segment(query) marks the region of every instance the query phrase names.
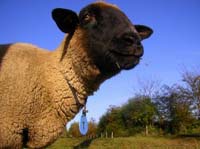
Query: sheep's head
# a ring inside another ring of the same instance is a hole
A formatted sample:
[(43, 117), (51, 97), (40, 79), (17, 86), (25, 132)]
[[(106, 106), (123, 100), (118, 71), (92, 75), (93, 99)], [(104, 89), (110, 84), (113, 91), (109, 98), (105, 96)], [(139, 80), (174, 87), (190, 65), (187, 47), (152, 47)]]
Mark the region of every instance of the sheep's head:
[(58, 8), (53, 10), (52, 14), (53, 18), (61, 30), (66, 33), (72, 34), (78, 29), (83, 31), (87, 33), (85, 41), (87, 45), (87, 50), (88, 54), (92, 59), (95, 65), (98, 67), (102, 74), (109, 75), (113, 75), (117, 73), (123, 69), (127, 70), (132, 68), (136, 66), (139, 62), (143, 54), (143, 47), (141, 43), (142, 40), (149, 37), (153, 31), (149, 27), (142, 25), (133, 25), (126, 15), (116, 7), (112, 5), (101, 2), (97, 2), (89, 5), (82, 9), (78, 15), (74, 12), (70, 10)]

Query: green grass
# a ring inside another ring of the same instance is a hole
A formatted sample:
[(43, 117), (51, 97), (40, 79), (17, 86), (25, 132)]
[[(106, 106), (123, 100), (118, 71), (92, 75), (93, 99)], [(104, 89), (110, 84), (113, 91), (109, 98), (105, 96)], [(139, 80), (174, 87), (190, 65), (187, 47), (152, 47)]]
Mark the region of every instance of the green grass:
[(74, 147), (79, 145), (80, 143), (84, 141), (84, 139), (82, 138), (72, 138), (74, 139), (70, 138), (65, 138), (61, 137), (63, 138), (59, 138), (55, 143), (48, 147), (46, 148), (49, 149), (69, 149), (74, 148)]
[(146, 137), (139, 136), (137, 137), (115, 138), (114, 139), (108, 138), (99, 138), (91, 140), (87, 140), (86, 138), (61, 138), (57, 140), (54, 144), (47, 148), (48, 149), (66, 149), (70, 148), (81, 149), (85, 148), (94, 149), (200, 149), (200, 139), (196, 138), (188, 137), (180, 137), (182, 138), (174, 137)]

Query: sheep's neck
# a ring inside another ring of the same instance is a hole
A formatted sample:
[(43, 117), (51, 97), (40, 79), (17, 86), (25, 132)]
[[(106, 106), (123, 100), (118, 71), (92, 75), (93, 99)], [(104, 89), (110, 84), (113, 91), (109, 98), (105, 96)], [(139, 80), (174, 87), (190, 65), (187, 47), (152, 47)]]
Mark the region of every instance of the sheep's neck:
[[(63, 74), (66, 78), (70, 85), (75, 89), (79, 96), (79, 98), (85, 99), (88, 95), (90, 95), (95, 91), (97, 90), (100, 84), (103, 80), (101, 77), (99, 70), (96, 67), (92, 62), (92, 61), (88, 56), (83, 45), (81, 44), (80, 43), (81, 39), (80, 38), (82, 37), (80, 33), (75, 32), (73, 37), (70, 41), (69, 45), (66, 46), (66, 43), (69, 43), (65, 39), (61, 45), (59, 50), (62, 51), (62, 59), (60, 62), (61, 66), (61, 70)], [(66, 51), (64, 54), (64, 57), (63, 55), (63, 51)], [(66, 48), (67, 46), (67, 51), (64, 48)]]

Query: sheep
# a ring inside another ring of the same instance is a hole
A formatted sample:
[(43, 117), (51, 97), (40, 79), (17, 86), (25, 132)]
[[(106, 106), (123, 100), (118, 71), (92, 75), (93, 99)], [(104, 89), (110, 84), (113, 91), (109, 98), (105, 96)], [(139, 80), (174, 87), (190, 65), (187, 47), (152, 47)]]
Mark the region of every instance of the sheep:
[(83, 7), (78, 16), (74, 11), (67, 9), (57, 8), (52, 11), (52, 17), (59, 29), (66, 34), (64, 39), (55, 51), (49, 51), (27, 43), (20, 43), (0, 45), (0, 148), (22, 148), (23, 146), (31, 148), (42, 148), (54, 142), (62, 132), (67, 122), (74, 118), (74, 117), (87, 102), (87, 97), (93, 94), (104, 81), (117, 74), (122, 70), (128, 70), (134, 68), (139, 62), (143, 54), (143, 48), (141, 41), (149, 37), (153, 32), (151, 28), (143, 25), (133, 25), (127, 17), (117, 6), (103, 2), (96, 2)]

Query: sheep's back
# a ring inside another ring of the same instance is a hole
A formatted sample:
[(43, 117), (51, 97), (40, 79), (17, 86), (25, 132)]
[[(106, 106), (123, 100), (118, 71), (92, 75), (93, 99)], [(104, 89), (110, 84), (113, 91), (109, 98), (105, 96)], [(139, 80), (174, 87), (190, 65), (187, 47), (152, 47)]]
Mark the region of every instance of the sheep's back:
[(41, 89), (41, 85), (37, 83), (40, 82), (42, 75), (41, 75), (44, 59), (45, 58), (41, 59), (42, 55), (44, 55), (49, 52), (40, 49), (32, 45), (28, 44), (20, 43), (15, 43), (17, 44), (3, 45), (0, 46), (0, 108), (0, 114), (2, 118), (7, 117), (7, 119), (10, 117), (14, 117), (18, 116), (23, 119), (23, 115), (30, 113), (30, 109), (34, 102), (34, 96), (38, 96), (32, 92)]

